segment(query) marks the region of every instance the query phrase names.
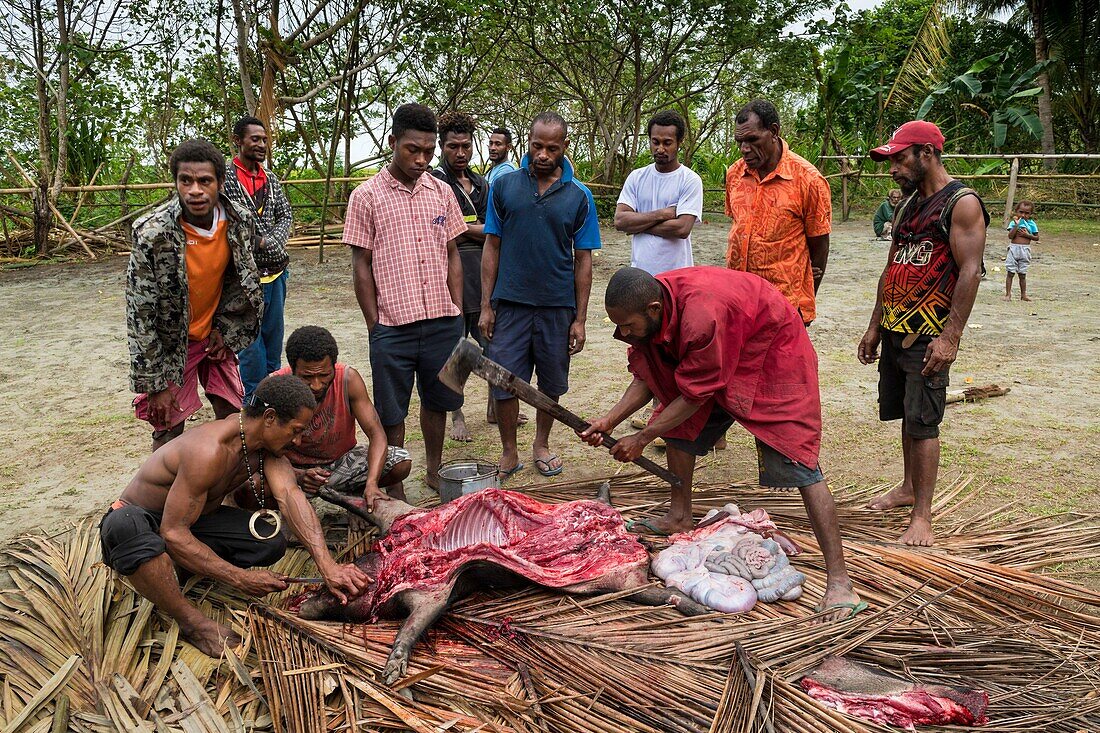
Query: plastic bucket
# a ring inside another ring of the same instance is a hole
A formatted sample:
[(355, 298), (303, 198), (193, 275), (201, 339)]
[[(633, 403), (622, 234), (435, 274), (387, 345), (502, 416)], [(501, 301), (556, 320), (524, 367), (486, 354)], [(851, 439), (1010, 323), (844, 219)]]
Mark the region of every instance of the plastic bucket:
[(445, 503), (451, 501), (463, 495), (471, 493), (487, 488), (499, 488), (498, 466), (492, 463), (471, 459), (465, 459), (448, 462), (440, 467), (438, 472), (440, 502)]

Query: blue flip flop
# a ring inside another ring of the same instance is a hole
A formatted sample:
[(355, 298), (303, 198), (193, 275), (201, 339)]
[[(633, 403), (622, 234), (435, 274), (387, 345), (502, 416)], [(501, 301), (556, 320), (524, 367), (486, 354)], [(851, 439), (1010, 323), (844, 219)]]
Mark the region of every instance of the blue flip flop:
[(556, 468), (552, 469), (549, 466), (552, 461), (559, 458), (557, 455), (552, 455), (545, 459), (535, 459), (536, 468), (541, 475), (545, 477), (550, 477), (558, 475), (562, 473), (564, 469), (564, 464), (560, 465)]
[(498, 471), (499, 480), (502, 483), (518, 472), (525, 468), (525, 464), (521, 462), (517, 464), (517, 465), (510, 469)]

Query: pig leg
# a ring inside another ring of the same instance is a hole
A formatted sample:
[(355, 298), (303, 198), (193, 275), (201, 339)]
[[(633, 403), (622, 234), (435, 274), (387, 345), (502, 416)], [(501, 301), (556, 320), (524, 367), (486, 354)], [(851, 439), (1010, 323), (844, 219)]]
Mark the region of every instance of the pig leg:
[(400, 603), (409, 609), (409, 614), (402, 625), (396, 637), (391, 651), (383, 670), (383, 681), (390, 686), (406, 675), (409, 657), (414, 646), (424, 632), (433, 625), (449, 606), (451, 588), (442, 588), (435, 592), (429, 593), (413, 591), (406, 591), (401, 595)]
[(644, 605), (660, 606), (665, 605), (672, 605), (682, 614), (686, 616), (694, 616), (712, 613), (712, 610), (696, 602), (678, 590), (661, 587), (647, 587), (632, 595), (628, 596), (624, 599)]
[(610, 483), (606, 481), (599, 486), (595, 497), (595, 501), (604, 504), (608, 506), (612, 506), (611, 495), (611, 488)]

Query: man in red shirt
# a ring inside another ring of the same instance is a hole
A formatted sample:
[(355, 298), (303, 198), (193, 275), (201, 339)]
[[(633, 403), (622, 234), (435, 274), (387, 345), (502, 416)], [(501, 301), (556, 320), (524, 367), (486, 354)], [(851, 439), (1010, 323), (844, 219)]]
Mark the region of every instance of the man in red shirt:
[(709, 267), (693, 267), (666, 272), (655, 277), (638, 268), (623, 268), (610, 279), (604, 303), (610, 319), (617, 325), (616, 338), (629, 344), (628, 361), (634, 380), (620, 400), (606, 415), (593, 421), (581, 437), (593, 445), (656, 396), (661, 404), (644, 430), (621, 438), (611, 453), (623, 462), (635, 460), (656, 437), (665, 438), (669, 470), (681, 478), (681, 486), (673, 488), (669, 512), (662, 518), (637, 523), (661, 535), (692, 528), (691, 492), (695, 458), (707, 454), (735, 420), (756, 437), (761, 486), (799, 489), (826, 563), (827, 587), (819, 610), (836, 609), (829, 619), (844, 619), (866, 608), (853, 589), (847, 573), (833, 499), (819, 465), (821, 417), (816, 355), (798, 312), (783, 295), (757, 275)]

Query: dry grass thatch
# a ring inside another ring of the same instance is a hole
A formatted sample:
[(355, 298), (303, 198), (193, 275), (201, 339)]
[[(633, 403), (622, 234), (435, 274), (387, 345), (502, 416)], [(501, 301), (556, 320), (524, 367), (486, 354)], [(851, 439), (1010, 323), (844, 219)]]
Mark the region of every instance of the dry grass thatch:
[[(1001, 524), (966, 514), (969, 480), (946, 481), (936, 505), (940, 545), (920, 553), (892, 544), (904, 525), (904, 513), (884, 515), (860, 508), (880, 487), (837, 487), (851, 575), (872, 610), (840, 625), (812, 625), (813, 608), (821, 594), (825, 571), (798, 495), (749, 486), (707, 485), (695, 494), (698, 513), (736, 497), (743, 507), (762, 506), (806, 551), (795, 562), (808, 576), (806, 595), (797, 603), (760, 604), (746, 615), (682, 618), (674, 610), (636, 606), (623, 593), (590, 598), (566, 597), (535, 588), (465, 598), (419, 643), (407, 677), (394, 690), (376, 682), (398, 624), (348, 625), (304, 621), (281, 611), (280, 596), (249, 608), (247, 600), (203, 581), (190, 589), (204, 610), (243, 631), (250, 649), (242, 659), (211, 660), (178, 640), (178, 629), (100, 564), (95, 517), (54, 538), (25, 538), (4, 551), (0, 566), (0, 731), (278, 731), (369, 730), (632, 733), (666, 731), (878, 731), (887, 729), (822, 708), (797, 688), (797, 680), (828, 654), (846, 655), (918, 681), (976, 687), (990, 692), (990, 731), (1076, 731), (1100, 728), (1100, 594), (1036, 569), (1095, 556), (1100, 540), (1097, 518), (1071, 515)], [(661, 511), (668, 492), (650, 478), (636, 475), (613, 478), (615, 504), (629, 517)], [(556, 501), (591, 497), (596, 481), (526, 487), (540, 499)], [(277, 568), (292, 575), (313, 574), (305, 553), (294, 551)]]

